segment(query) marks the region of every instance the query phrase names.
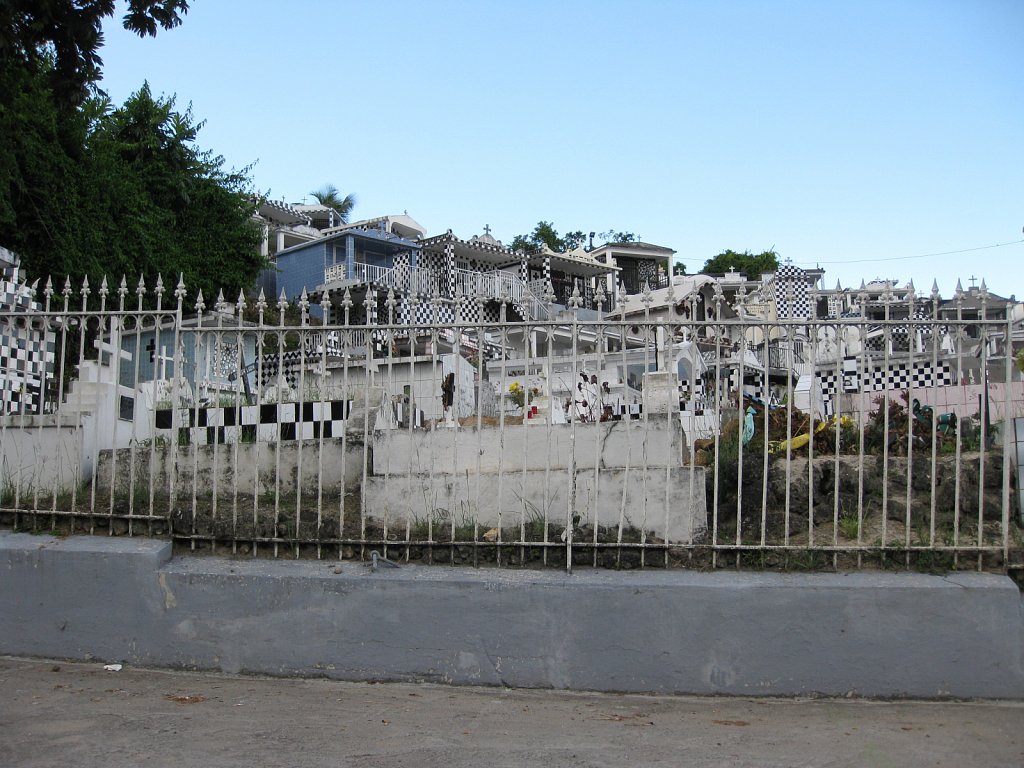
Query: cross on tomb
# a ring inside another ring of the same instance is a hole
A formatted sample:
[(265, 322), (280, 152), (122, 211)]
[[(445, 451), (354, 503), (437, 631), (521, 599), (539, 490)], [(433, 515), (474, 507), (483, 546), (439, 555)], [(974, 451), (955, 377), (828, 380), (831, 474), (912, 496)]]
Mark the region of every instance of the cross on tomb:
[(155, 342), (155, 338), (151, 338), (145, 348), (149, 353), (149, 362), (154, 364), (155, 360), (155, 353), (156, 349)]
[(166, 372), (168, 361), (173, 363), (174, 359), (173, 356), (167, 356), (167, 346), (162, 346), (161, 353), (156, 359), (159, 363), (159, 377), (162, 381), (167, 379)]
[(101, 359), (104, 354), (111, 356), (115, 354), (122, 360), (131, 361), (133, 358), (132, 354), (111, 344), (102, 341), (98, 339), (93, 342), (93, 346), (99, 351)]
[(977, 278), (972, 275), (969, 279), (972, 288), (974, 287), (976, 282), (977, 282)]
[(491, 232), (491, 227), (490, 229), (489, 225), (485, 225), (483, 229), (484, 233), (489, 236)]

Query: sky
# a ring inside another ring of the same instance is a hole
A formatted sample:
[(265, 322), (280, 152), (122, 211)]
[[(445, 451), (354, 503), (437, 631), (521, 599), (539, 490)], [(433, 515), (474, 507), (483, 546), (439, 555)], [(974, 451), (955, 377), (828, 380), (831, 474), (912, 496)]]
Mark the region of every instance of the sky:
[(119, 14), (105, 25), (103, 89), (119, 104), (147, 80), (155, 94), (171, 96), (205, 122), (198, 144), (223, 156), (229, 168), (247, 167), (257, 190), (281, 201), (300, 202), (327, 183), (357, 197), (353, 219), (406, 212), (434, 235), (450, 229), (461, 238), (481, 234), (485, 225), (505, 243), (544, 220), (560, 231), (625, 231), (673, 249), (690, 274), (722, 250), (774, 251), (798, 266), (825, 268), (824, 287), (854, 287), (876, 278), (893, 279), (927, 293), (935, 280), (944, 298), (983, 279), (992, 293), (1024, 299), (1024, 7), (1020, 0), (959, 0), (728, 2), (560, 0), (375, 0), (371, 3), (342, 0), (193, 0), (181, 27), (141, 40), (120, 28)]

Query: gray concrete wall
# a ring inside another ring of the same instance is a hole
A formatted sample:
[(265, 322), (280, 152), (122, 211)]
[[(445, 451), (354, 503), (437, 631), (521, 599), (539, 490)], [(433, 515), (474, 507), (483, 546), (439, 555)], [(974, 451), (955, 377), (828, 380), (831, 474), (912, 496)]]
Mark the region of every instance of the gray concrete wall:
[(573, 454), (578, 467), (623, 468), (681, 466), (684, 450), (684, 438), (678, 418), (656, 416), (642, 421), (613, 421), (601, 423), (577, 423), (574, 431), (571, 425), (506, 425), (503, 431), (495, 427), (424, 430), (383, 430), (374, 435), (373, 474), (432, 473), (498, 472), (499, 465), (504, 472), (569, 468)]
[(673, 542), (692, 542), (705, 533), (707, 525), (705, 480), (703, 468), (681, 467), (684, 437), (677, 417), (667, 415), (634, 422), (624, 421), (570, 425), (507, 425), (503, 430), (491, 427), (480, 429), (391, 430), (375, 433), (373, 445), (373, 475), (368, 478), (364, 496), (370, 516), (391, 521), (455, 520), (457, 525), (475, 518), (481, 526), (515, 526), (537, 519), (566, 522), (572, 493), (576, 493), (573, 511), (583, 523), (617, 526), (620, 520)]
[(3, 423), (0, 427), (0, 486), (18, 487), (22, 491), (60, 492), (69, 490), (81, 483), (83, 476), (83, 456), (86, 452), (87, 439), (92, 428), (80, 426), (77, 418), (65, 417), (58, 422), (58, 417), (53, 415), (11, 416), (0, 419)]
[[(337, 495), (342, 487), (357, 488), (362, 478), (364, 462), (363, 435), (350, 433), (345, 441), (333, 439), (255, 443), (171, 447), (161, 446), (154, 451), (151, 465), (151, 448), (142, 445), (134, 451), (136, 485), (147, 489), (151, 478), (158, 493), (168, 493), (172, 476), (179, 494), (198, 488), (201, 497), (209, 497), (215, 489), (221, 499), (231, 498), (235, 492), (248, 495), (274, 493), (276, 483), (282, 495), (293, 495), (299, 487), (305, 494), (316, 494), (318, 477), (322, 478), (323, 493)], [(96, 478), (98, 490), (106, 494), (113, 483), (117, 492), (128, 493), (132, 476), (132, 449), (119, 449), (115, 461), (110, 450), (100, 452)]]
[(763, 573), (593, 572), (577, 573), (465, 570), (437, 566), (373, 570), (347, 561), (336, 574), (333, 563), (170, 557), (170, 544), (155, 541), (75, 537), (69, 539), (0, 533), (0, 653), (254, 673), (316, 675), (353, 680), (425, 680), (454, 683), (605, 690), (752, 695), (845, 694), (932, 697), (1024, 697), (1022, 602), (1016, 586), (1006, 577), (975, 573), (940, 576), (882, 573), (788, 575)]
[(566, 469), (511, 471), (499, 477), (497, 473), (474, 473), (368, 477), (365, 496), (367, 513), (374, 518), (394, 522), (434, 520), (435, 524), (455, 521), (457, 525), (476, 520), (481, 527), (517, 527), (540, 519), (564, 526), (568, 518), (569, 496), (575, 477), (575, 496), (574, 515), (579, 515), (579, 523), (613, 527), (623, 524), (645, 530), (672, 543), (692, 542), (700, 539), (707, 531), (705, 469), (684, 467), (636, 469), (603, 469), (596, 474), (591, 466), (580, 468), (572, 477)]

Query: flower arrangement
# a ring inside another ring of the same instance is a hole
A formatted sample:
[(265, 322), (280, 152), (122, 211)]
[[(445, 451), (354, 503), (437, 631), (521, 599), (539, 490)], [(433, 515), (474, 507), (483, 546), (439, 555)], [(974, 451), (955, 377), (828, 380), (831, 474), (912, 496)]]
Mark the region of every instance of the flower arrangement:
[(541, 393), (538, 387), (524, 388), (519, 382), (515, 381), (510, 384), (508, 392), (510, 400), (519, 408), (523, 408)]

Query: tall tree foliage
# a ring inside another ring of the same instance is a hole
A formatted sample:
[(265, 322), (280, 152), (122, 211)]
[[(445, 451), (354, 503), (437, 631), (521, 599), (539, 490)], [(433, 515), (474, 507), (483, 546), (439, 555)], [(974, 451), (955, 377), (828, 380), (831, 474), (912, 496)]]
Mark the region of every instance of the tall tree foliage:
[[(560, 236), (554, 226), (552, 222), (540, 221), (529, 235), (517, 235), (508, 246), (515, 251), (522, 251), (529, 254), (538, 253), (546, 246), (555, 252), (565, 252), (573, 250), (588, 243), (588, 236), (581, 230), (570, 232)], [(597, 235), (606, 242), (633, 242), (637, 239), (633, 233), (610, 230)]]
[(700, 272), (707, 274), (720, 274), (725, 273), (732, 269), (746, 274), (748, 279), (758, 280), (763, 272), (775, 272), (778, 268), (778, 254), (772, 249), (754, 255), (748, 251), (741, 253), (728, 249), (706, 261)]
[(93, 265), (91, 270), (151, 274), (161, 271), (172, 276), (183, 273), (190, 289), (202, 288), (208, 300), (216, 287), (224, 288), (232, 300), (240, 288), (249, 287), (263, 263), (257, 249), (262, 235), (253, 220), (253, 192), (245, 172), (225, 171), (223, 158), (201, 149), (194, 143), (202, 123), (196, 123), (189, 111), (177, 112), (173, 98), (154, 98), (146, 84), (120, 108), (99, 119), (88, 136), (84, 183), (89, 188), (81, 201), (86, 219), (102, 225), (93, 230), (92, 247), (82, 254), (82, 262)]
[[(223, 159), (199, 148), (196, 142), (201, 125), (188, 110), (177, 110), (173, 98), (155, 98), (146, 84), (117, 109), (92, 84), (99, 71), (100, 21), (113, 13), (113, 0), (82, 2), (67, 0), (15, 0), (0, 4), (0, 150), (0, 243), (20, 253), (30, 278), (52, 276), (56, 279), (143, 274), (151, 285), (158, 271), (173, 282), (182, 272), (192, 295), (201, 287), (209, 305), (221, 286), (232, 300), (240, 288), (250, 286), (263, 263), (257, 252), (261, 234), (252, 217), (254, 193), (246, 171), (225, 170)], [(130, 0), (124, 25), (142, 35), (177, 25), (188, 4), (179, 0)], [(75, 75), (64, 83), (69, 65)]]
[(337, 187), (332, 184), (327, 184), (309, 194), (320, 204), (334, 209), (339, 215), (343, 224), (348, 224), (351, 212), (355, 205), (356, 199), (354, 194), (349, 194), (342, 197)]
[[(98, 53), (103, 43), (102, 24), (104, 19), (113, 15), (116, 0), (4, 0), (0, 5), (0, 70), (7, 74), (13, 70), (36, 71), (44, 60), (50, 64), (47, 73), (50, 90), (57, 104), (64, 109), (77, 107), (88, 98), (92, 84), (98, 81), (101, 75), (102, 60)], [(126, 13), (122, 20), (123, 27), (141, 36), (155, 36), (159, 27), (166, 30), (178, 26), (188, 10), (188, 0), (128, 0)]]

